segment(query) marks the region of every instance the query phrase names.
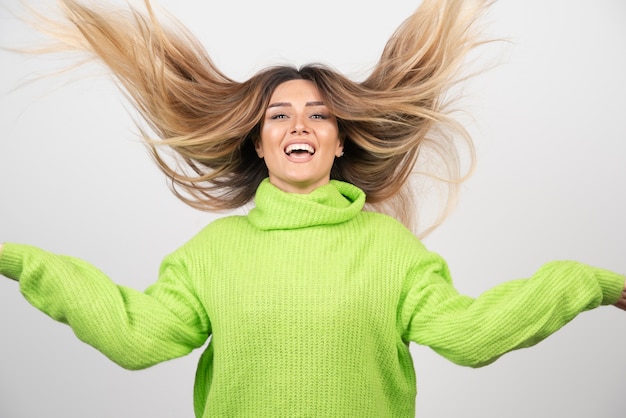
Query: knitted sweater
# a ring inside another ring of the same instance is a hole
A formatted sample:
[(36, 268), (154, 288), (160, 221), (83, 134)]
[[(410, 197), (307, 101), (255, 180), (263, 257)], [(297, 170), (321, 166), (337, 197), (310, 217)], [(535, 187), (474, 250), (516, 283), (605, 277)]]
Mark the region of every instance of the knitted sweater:
[(333, 181), (308, 195), (286, 194), (265, 181), (259, 187), (254, 207), (247, 216), (231, 216), (215, 221), (163, 261), (158, 281), (143, 293), (115, 284), (94, 267), (78, 259), (50, 254), (34, 247), (6, 243), (0, 258), (0, 274), (18, 280), (25, 298), (54, 319), (69, 324), (80, 339), (92, 345), (123, 367), (135, 370), (186, 354), (212, 338), (198, 365), (194, 397), (196, 417), (413, 417), (416, 392), (414, 370), (408, 347), (409, 340), (428, 346), (460, 365), (479, 366), (490, 363), (507, 351), (535, 344), (564, 325), (581, 311), (618, 301), (625, 280), (621, 275), (571, 262), (556, 262), (546, 265), (531, 278), (504, 283), (474, 299), (456, 293), (444, 261), (421, 244), (408, 230), (388, 216), (363, 211), (364, 193), (350, 184)]

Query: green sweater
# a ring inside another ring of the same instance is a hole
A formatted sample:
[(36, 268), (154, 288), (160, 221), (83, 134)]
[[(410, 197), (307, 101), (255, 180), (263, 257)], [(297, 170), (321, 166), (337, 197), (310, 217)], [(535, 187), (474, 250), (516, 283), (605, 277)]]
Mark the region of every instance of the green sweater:
[(231, 216), (215, 221), (163, 261), (158, 281), (143, 293), (115, 284), (94, 267), (78, 259), (50, 254), (34, 247), (6, 243), (0, 258), (0, 274), (19, 280), (22, 293), (35, 307), (72, 327), (77, 336), (125, 368), (138, 369), (184, 355), (212, 338), (198, 365), (194, 396), (197, 417), (414, 417), (416, 389), (414, 370), (408, 347), (410, 340), (429, 346), (455, 363), (476, 367), (490, 363), (508, 351), (531, 345), (550, 335), (582, 311), (618, 301), (624, 284), (624, 276), (572, 262), (556, 262), (546, 265), (531, 278), (501, 284), (476, 299), (459, 295), (453, 287), (446, 264), (439, 256), (426, 250), (417, 238), (389, 216), (363, 211), (364, 193), (350, 184), (333, 181), (308, 195), (286, 194), (265, 181), (259, 187), (254, 207), (247, 216)]

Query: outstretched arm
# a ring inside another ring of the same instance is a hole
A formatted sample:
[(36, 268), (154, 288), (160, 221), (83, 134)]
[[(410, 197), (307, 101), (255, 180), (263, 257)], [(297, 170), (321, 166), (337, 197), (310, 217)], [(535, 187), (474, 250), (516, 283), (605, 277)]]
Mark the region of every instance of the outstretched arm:
[(624, 276), (605, 270), (570, 261), (548, 263), (529, 279), (515, 280), (501, 284), (475, 298), (459, 295), (452, 286), (445, 263), (436, 256), (431, 254), (425, 268), (415, 272), (417, 277), (406, 297), (404, 315), (406, 333), (404, 338), (430, 347), (447, 358), (459, 364), (475, 367), (479, 367), (490, 363), (509, 351), (534, 345), (559, 329), (580, 313), (598, 306), (614, 304), (623, 309), (625, 305)]
[(69, 325), (80, 339), (96, 348), (121, 366), (130, 369), (141, 369), (166, 360), (185, 355), (205, 342), (210, 332), (210, 325), (202, 304), (198, 300), (186, 274), (184, 263), (176, 258), (175, 254), (163, 261), (159, 280), (144, 292), (116, 285), (100, 271), (84, 261), (71, 257), (56, 255), (31, 246), (5, 243), (0, 248), (0, 274), (19, 281), (21, 291), (30, 303), (54, 319)]

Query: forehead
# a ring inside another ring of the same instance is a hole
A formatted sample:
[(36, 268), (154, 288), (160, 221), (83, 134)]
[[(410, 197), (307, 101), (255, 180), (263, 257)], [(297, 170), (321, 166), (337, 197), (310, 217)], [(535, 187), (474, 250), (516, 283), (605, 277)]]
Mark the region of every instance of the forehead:
[(321, 95), (318, 89), (312, 81), (299, 79), (297, 80), (291, 80), (284, 82), (277, 86), (272, 95), (270, 100), (270, 104), (276, 102), (288, 102), (288, 103), (304, 101), (321, 101)]

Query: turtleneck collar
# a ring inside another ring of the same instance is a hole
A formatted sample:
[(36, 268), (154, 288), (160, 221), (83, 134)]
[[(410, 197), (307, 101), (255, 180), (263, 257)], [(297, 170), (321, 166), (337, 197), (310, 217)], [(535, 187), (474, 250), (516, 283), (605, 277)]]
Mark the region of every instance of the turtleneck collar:
[(293, 229), (324, 225), (338, 224), (354, 218), (362, 209), (365, 202), (365, 193), (352, 184), (334, 180), (327, 184), (316, 189), (308, 194), (286, 193), (270, 183), (266, 178), (258, 187), (255, 198), (255, 207), (248, 213), (248, 218), (253, 225), (262, 230)]

